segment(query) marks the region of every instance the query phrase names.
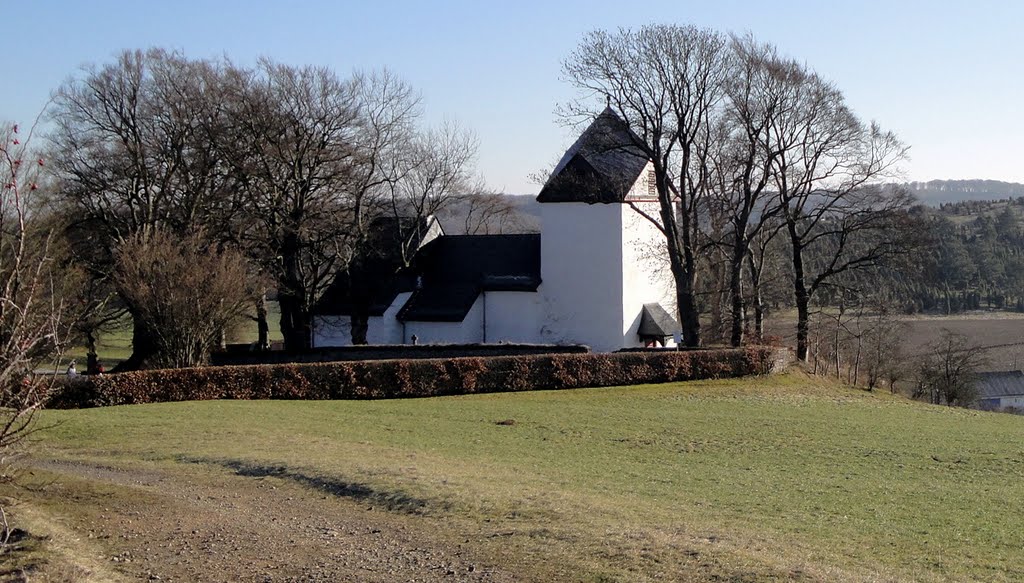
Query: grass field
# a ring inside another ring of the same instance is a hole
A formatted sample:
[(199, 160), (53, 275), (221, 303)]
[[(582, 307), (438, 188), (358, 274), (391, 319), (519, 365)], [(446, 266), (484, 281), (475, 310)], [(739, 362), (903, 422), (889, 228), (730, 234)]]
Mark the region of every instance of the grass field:
[[(1012, 581), (1024, 579), (1024, 552), (1020, 540), (1020, 502), (1024, 497), (1024, 418), (923, 405), (791, 374), (779, 377), (635, 387), (367, 402), (200, 402), (45, 412), (37, 457), (192, 476), (190, 480), (227, 471), (244, 477), (270, 477), (310, 493), (322, 484), (344, 484), (338, 495), (381, 506), (436, 533), (440, 540), (458, 539), (526, 580), (565, 579), (589, 581), (693, 580)], [(105, 484), (102, 495), (82, 495), (73, 505), (38, 494), (25, 496), (27, 506), (83, 522), (101, 514), (119, 487)]]

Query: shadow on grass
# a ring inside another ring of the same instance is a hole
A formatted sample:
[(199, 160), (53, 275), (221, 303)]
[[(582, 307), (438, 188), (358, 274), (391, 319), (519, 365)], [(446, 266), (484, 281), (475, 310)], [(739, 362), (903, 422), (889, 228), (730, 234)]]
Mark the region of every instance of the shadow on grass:
[(378, 489), (365, 484), (356, 483), (328, 477), (308, 474), (287, 467), (281, 464), (260, 464), (234, 459), (200, 458), (182, 456), (177, 458), (179, 462), (222, 466), (234, 472), (237, 476), (260, 478), (272, 477), (297, 483), (321, 492), (338, 497), (347, 498), (363, 502), (370, 502), (391, 511), (420, 514), (425, 513), (428, 505), (426, 500), (414, 497), (400, 491), (390, 491)]
[[(46, 548), (48, 537), (31, 534), (19, 528), (13, 528), (6, 546), (0, 547), (4, 559), (0, 564), (0, 581), (26, 581), (35, 580), (35, 575), (53, 575), (44, 572), (47, 563)], [(0, 533), (0, 542), (2, 542), (2, 533)]]

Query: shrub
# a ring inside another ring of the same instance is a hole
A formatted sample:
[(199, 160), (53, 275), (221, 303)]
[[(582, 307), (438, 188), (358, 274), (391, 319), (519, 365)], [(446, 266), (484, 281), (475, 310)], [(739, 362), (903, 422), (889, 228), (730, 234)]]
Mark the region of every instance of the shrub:
[(564, 389), (683, 381), (769, 373), (778, 359), (777, 350), (761, 347), (748, 347), (743, 349), (705, 350), (682, 352), (630, 352), (610, 354), (568, 354), (369, 361), (211, 367), (138, 371), (84, 378), (64, 385), (49, 403), (50, 407), (65, 408), (207, 399), (366, 399), (399, 398), (545, 389)]

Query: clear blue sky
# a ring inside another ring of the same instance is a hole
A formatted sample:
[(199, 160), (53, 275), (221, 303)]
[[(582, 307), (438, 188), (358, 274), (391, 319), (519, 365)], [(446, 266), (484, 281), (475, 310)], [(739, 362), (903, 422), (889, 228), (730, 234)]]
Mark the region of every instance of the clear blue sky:
[(516, 193), (536, 192), (526, 175), (554, 162), (573, 138), (573, 131), (559, 124), (554, 112), (557, 104), (573, 97), (573, 90), (560, 79), (560, 64), (587, 31), (651, 23), (690, 23), (726, 31), (752, 32), (758, 39), (775, 43), (785, 54), (804, 61), (840, 87), (857, 113), (894, 131), (913, 147), (905, 175), (909, 180), (980, 178), (1024, 182), (1021, 141), (1024, 137), (1024, 117), (1018, 111), (1024, 96), (1024, 1), (830, 1), (648, 0), (644, 2), (582, 1), (423, 1), (311, 2), (292, 1), (0, 0), (7, 56), (0, 63), (0, 119), (28, 123), (44, 105), (50, 92), (86, 63), (106, 62), (120, 49), (157, 46), (179, 49), (192, 58), (226, 55), (243, 64), (265, 55), (286, 63), (324, 65), (344, 74), (354, 69), (390, 68), (421, 91), (430, 120), (454, 118), (475, 131), (481, 142), (478, 168), (492, 186)]

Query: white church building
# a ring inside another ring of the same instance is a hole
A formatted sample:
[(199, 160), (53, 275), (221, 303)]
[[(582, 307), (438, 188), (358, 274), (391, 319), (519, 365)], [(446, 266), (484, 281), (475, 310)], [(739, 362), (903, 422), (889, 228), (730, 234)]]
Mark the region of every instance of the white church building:
[[(601, 114), (562, 157), (537, 197), (541, 210), (540, 234), (446, 236), (434, 220), (428, 224), (409, 267), (392, 274), (381, 274), (387, 281), (376, 287), (370, 304), (367, 339), (370, 344), (496, 343), (583, 344), (600, 353), (660, 343), (670, 346), (679, 330), (672, 277), (664, 253), (664, 236), (653, 220), (660, 216), (651, 163), (634, 149), (621, 146), (629, 143), (629, 128), (610, 109)], [(319, 347), (351, 345), (350, 306), (328, 293), (316, 308), (313, 345)]]

